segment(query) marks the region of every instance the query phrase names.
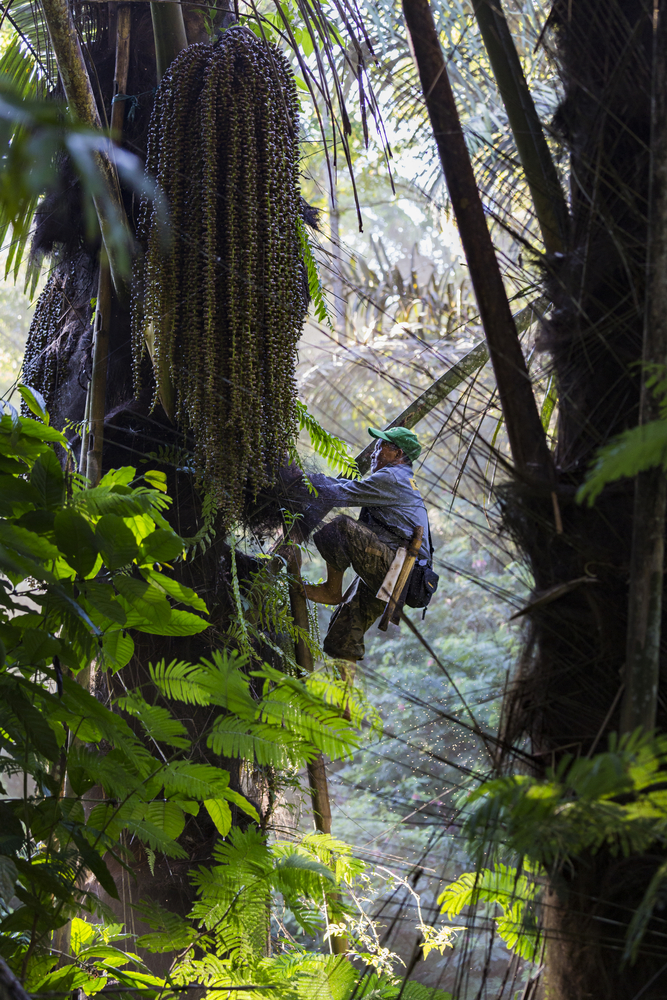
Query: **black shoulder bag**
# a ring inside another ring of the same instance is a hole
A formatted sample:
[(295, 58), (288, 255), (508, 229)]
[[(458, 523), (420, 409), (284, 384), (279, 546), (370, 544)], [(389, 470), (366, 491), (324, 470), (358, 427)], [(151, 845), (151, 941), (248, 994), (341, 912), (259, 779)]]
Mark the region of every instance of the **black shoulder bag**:
[(405, 602), (409, 607), (417, 609), (424, 609), (424, 614), (438, 586), (439, 577), (434, 571), (431, 564), (434, 550), (431, 536), (430, 525), (427, 515), (428, 541), (430, 553), (430, 561), (423, 564), (416, 561), (410, 576), (407, 587), (407, 594)]
[[(427, 516), (428, 538), (430, 557), (426, 564), (416, 561), (406, 586), (407, 592), (404, 603), (409, 607), (417, 609), (424, 609), (424, 614), (438, 586), (439, 577), (434, 571), (431, 564), (434, 550), (430, 528), (430, 523)], [(400, 540), (403, 546), (409, 541), (397, 530), (366, 508), (367, 516)]]

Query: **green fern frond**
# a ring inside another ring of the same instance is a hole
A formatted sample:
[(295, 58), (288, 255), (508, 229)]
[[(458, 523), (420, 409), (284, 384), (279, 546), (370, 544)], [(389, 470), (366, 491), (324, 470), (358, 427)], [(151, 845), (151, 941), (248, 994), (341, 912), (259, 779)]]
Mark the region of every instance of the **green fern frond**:
[(297, 218), (297, 225), (304, 263), (307, 273), (309, 291), (317, 319), (321, 323), (326, 323), (332, 331), (334, 328), (328, 311), (318, 267), (306, 227), (302, 219)]
[(118, 698), (115, 703), (122, 709), (139, 720), (149, 738), (183, 750), (190, 746), (190, 741), (187, 737), (187, 731), (182, 723), (173, 717), (167, 709), (160, 706), (150, 705), (136, 692), (129, 692), (127, 696)]
[(300, 430), (304, 429), (308, 432), (314, 451), (325, 458), (331, 467), (336, 469), (347, 478), (354, 479), (360, 478), (360, 473), (355, 460), (350, 454), (344, 441), (326, 430), (309, 411), (306, 405), (298, 400), (296, 404)]
[[(25, 100), (33, 99), (43, 93), (43, 85), (38, 75), (35, 60), (19, 37), (15, 37), (0, 59), (0, 87), (7, 84), (15, 95)], [(8, 229), (12, 230), (5, 266), (5, 280), (12, 272), (15, 282), (24, 259), (27, 244), (31, 236), (32, 224), (39, 198), (35, 197), (25, 200), (22, 213), (10, 217), (5, 208), (0, 214), (0, 246), (7, 242)], [(36, 261), (31, 261), (26, 272), (25, 290), (33, 294), (40, 272), (40, 264)], [(15, 125), (12, 132), (17, 133), (22, 126)]]
[(531, 962), (536, 960), (539, 947), (539, 930), (531, 905), (539, 892), (539, 886), (515, 868), (498, 863), (493, 870), (487, 869), (465, 873), (447, 887), (437, 899), (449, 919), (460, 914), (465, 907), (483, 903), (500, 906), (503, 914), (496, 918), (496, 926), (500, 936), (510, 948)]
[(207, 739), (207, 745), (212, 751), (220, 756), (247, 760), (259, 766), (269, 766), (277, 768), (298, 765), (304, 757), (308, 760), (313, 758), (316, 752), (304, 747), (298, 738), (281, 728), (263, 723), (249, 723), (231, 716), (226, 716), (215, 720)]
[(174, 660), (168, 665), (162, 660), (155, 665), (149, 663), (149, 672), (153, 683), (165, 697), (188, 704), (206, 706), (211, 704), (211, 690), (199, 666), (183, 661)]

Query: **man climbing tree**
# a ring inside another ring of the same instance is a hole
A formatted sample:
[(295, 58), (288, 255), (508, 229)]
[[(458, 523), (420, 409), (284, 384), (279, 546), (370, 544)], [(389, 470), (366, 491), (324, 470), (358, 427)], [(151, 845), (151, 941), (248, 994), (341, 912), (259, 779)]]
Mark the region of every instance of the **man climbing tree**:
[[(407, 544), (415, 528), (422, 528), (422, 539), (414, 573), (431, 566), (432, 556), (427, 512), (412, 471), (412, 464), (422, 451), (416, 433), (404, 427), (395, 427), (385, 431), (369, 428), (369, 434), (377, 440), (371, 460), (371, 474), (364, 482), (342, 481), (321, 475), (311, 477), (320, 499), (335, 507), (362, 507), (357, 521), (344, 514), (339, 515), (315, 533), (314, 543), (327, 564), (327, 579), (323, 584), (305, 585), (306, 596), (315, 603), (338, 605), (331, 619), (323, 647), (328, 655), (356, 662), (364, 657), (364, 634), (384, 609), (386, 602), (376, 597), (394, 560), (397, 550)], [(351, 566), (357, 575), (344, 594), (342, 587), (345, 570)]]

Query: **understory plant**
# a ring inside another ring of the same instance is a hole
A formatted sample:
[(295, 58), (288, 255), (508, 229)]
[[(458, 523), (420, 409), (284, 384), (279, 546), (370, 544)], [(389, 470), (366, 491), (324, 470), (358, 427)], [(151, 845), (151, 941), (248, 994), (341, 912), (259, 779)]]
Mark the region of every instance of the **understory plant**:
[[(40, 395), (24, 386), (22, 396), (33, 417), (22, 417), (5, 402), (0, 428), (0, 954), (30, 992), (59, 997), (81, 988), (89, 996), (111, 988), (121, 996), (166, 996), (195, 981), (216, 997), (220, 988), (234, 986), (270, 988), (275, 997), (398, 996), (395, 957), (385, 949), (363, 906), (370, 874), (348, 845), (321, 834), (270, 841), (255, 804), (230, 786), (230, 773), (221, 765), (192, 759), (193, 743), (182, 718), (188, 706), (210, 707), (208, 728), (197, 736), (215, 757), (240, 758), (249, 769), (266, 767), (295, 774), (322, 751), (333, 758), (349, 755), (358, 743), (356, 726), (372, 715), (358, 698), (349, 719), (350, 693), (340, 681), (320, 671), (306, 678), (267, 665), (249, 651), (215, 648), (200, 662), (151, 663), (142, 687), (119, 686), (108, 707), (91, 694), (91, 674), (108, 671), (120, 677), (135, 652), (131, 632), (188, 636), (207, 630), (207, 608), (201, 597), (175, 579), (171, 567), (188, 548), (164, 517), (170, 503), (162, 473), (124, 468), (109, 472), (94, 489), (72, 469), (66, 437), (51, 426)], [(131, 880), (138, 856), (146, 858), (153, 871), (158, 857), (188, 859), (180, 839), (188, 817), (206, 813), (219, 835), (209, 863), (194, 864), (190, 874), (196, 902), (185, 917), (146, 899), (133, 904), (150, 930), (139, 937), (128, 932), (102, 898), (118, 899), (118, 870)], [(351, 951), (369, 970), (365, 975), (344, 956), (326, 954), (329, 937), (343, 927)], [(155, 975), (148, 955), (167, 952), (172, 960), (166, 975)], [(285, 913), (310, 943), (306, 948), (285, 925)], [(232, 804), (245, 814), (247, 827), (232, 826)], [(403, 994), (418, 999), (425, 988), (413, 985)], [(54, 448), (65, 455), (64, 470)]]
[(565, 754), (556, 767), (547, 769), (544, 779), (522, 773), (490, 779), (468, 795), (463, 805), (464, 829), (477, 862), (476, 871), (464, 873), (440, 894), (439, 904), (450, 919), (468, 907), (474, 912), (482, 905), (495, 917), (496, 930), (507, 946), (529, 961), (538, 962), (545, 939), (541, 933), (544, 890), (548, 884), (558, 893), (566, 893), (568, 873), (576, 862), (593, 858), (603, 851), (613, 858), (639, 857), (651, 851), (656, 857), (655, 871), (627, 928), (622, 948), (622, 964), (634, 964), (652, 933), (650, 923), (667, 899), (667, 861), (659, 861), (667, 852), (667, 790), (664, 783), (664, 770), (667, 759), (667, 738), (640, 731), (609, 739), (609, 750), (583, 758)]

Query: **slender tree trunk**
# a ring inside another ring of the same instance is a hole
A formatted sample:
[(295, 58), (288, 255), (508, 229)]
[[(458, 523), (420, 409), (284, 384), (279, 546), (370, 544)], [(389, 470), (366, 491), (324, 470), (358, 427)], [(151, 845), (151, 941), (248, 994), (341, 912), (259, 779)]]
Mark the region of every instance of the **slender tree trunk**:
[(476, 0), (474, 7), (476, 17), (489, 59), (507, 114), (531, 196), (546, 249), (550, 252), (563, 252), (568, 228), (568, 211), (556, 169), (548, 147), (532, 96), (528, 87), (517, 51), (503, 12), (501, 0)]
[(553, 483), (552, 462), (533, 393), (529, 376), (500, 272), (459, 119), (432, 13), (427, 0), (403, 0), (403, 8), (428, 112), (473, 284), (494, 370), (514, 462), (519, 473)]
[(158, 82), (162, 79), (167, 69), (176, 57), (188, 44), (181, 5), (167, 0), (154, 0), (151, 4), (151, 14), (153, 24)]
[(116, 43), (116, 56), (111, 113), (110, 126), (112, 131), (119, 140), (122, 134), (125, 114), (125, 101), (129, 67), (131, 24), (131, 3), (120, 3), (117, 10)]
[[(42, 6), (68, 103), (80, 120), (92, 128), (101, 130), (102, 125), (74, 23), (66, 0), (43, 0)], [(116, 249), (108, 242), (109, 224), (105, 203), (97, 196), (93, 196), (101, 232), (108, 258), (113, 284), (119, 296), (125, 298), (128, 290)], [(105, 156), (98, 155), (97, 159), (104, 182), (109, 203), (113, 206), (126, 227), (127, 223), (115, 170)], [(131, 242), (128, 228), (128, 248)]]
[(102, 474), (102, 466), (104, 431), (104, 424), (106, 413), (106, 402), (112, 286), (109, 267), (105, 261), (101, 259), (94, 324), (92, 370), (91, 379), (88, 390), (89, 398), (89, 416), (88, 447), (86, 461), (86, 475), (92, 488), (98, 484)]
[[(330, 801), (326, 769), (323, 754), (319, 753), (316, 758), (307, 765), (308, 775), (315, 827), (321, 833), (330, 835), (332, 830)], [(307, 604), (301, 581), (299, 569), (294, 564), (291, 569), (292, 578), (289, 589), (291, 614), (295, 625), (306, 632), (309, 628), (309, 624)], [(308, 646), (302, 639), (298, 641), (295, 652), (297, 663), (304, 672), (311, 673), (314, 666), (312, 654)], [(343, 937), (331, 937), (331, 946), (333, 954), (345, 954), (347, 950), (347, 939)]]
[(340, 219), (335, 179), (329, 184), (329, 208), (330, 234), (332, 246), (331, 263), (331, 286), (333, 302), (334, 322), (338, 343), (343, 344), (346, 339), (346, 305), (341, 267), (340, 244), (340, 229), (339, 225)]
[[(641, 726), (648, 730), (654, 729), (656, 721), (660, 659), (665, 523), (667, 508), (667, 477), (662, 467), (637, 475), (635, 487), (624, 700), (621, 715), (621, 729), (627, 732)], [(663, 376), (667, 362), (667, 1), (654, 0), (654, 43), (651, 122), (651, 164), (647, 274), (647, 295), (643, 347), (643, 372), (640, 403), (640, 425), (658, 419), (661, 411), (654, 393), (647, 383), (658, 365)]]
[[(87, 392), (85, 421), (86, 425), (85, 450), (82, 449), (81, 466), (91, 485), (96, 486), (101, 478), (108, 370), (112, 294), (112, 284), (108, 262), (101, 259), (95, 315), (91, 380)], [(116, 100), (116, 96), (126, 94), (129, 65), (131, 9), (129, 3), (120, 4), (117, 12), (115, 68), (110, 126), (120, 140), (122, 134), (125, 106), (125, 100)]]

